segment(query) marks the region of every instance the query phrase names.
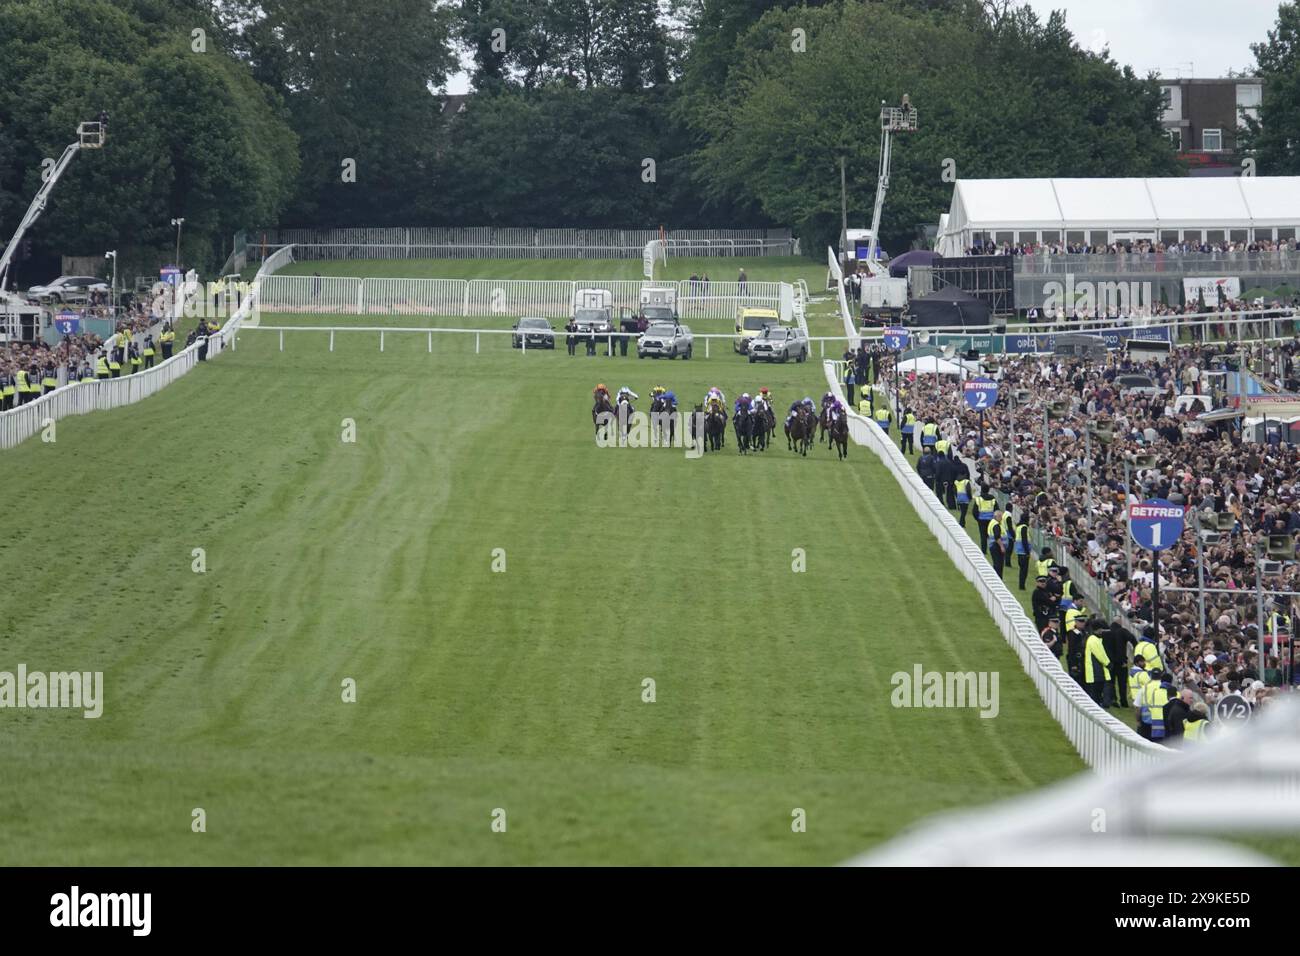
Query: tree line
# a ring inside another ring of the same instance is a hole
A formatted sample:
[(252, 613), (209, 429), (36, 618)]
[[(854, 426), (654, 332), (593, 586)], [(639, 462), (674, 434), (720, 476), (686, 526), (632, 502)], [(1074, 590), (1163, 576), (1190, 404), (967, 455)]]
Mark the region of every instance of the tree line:
[[(881, 102), (897, 103), (906, 92), (920, 111), (920, 131), (898, 142), (883, 232), (885, 248), (901, 252), (922, 223), (934, 223), (950, 201), (952, 177), (1178, 175), (1181, 167), (1159, 124), (1160, 94), (1155, 82), (1079, 46), (1060, 13), (1043, 18), (1010, 0), (527, 0), (386, 0), (381, 6), (345, 0), (8, 0), (0, 9), (0, 226), (6, 239), (40, 181), (42, 158), (57, 156), (79, 121), (110, 113), (109, 148), (77, 158), (33, 237), (40, 247), (87, 255), (115, 246), (151, 265), (175, 238), (169, 218), (184, 215), (185, 261), (215, 268), (241, 227), (462, 225), (622, 227), (792, 226), (812, 250), (839, 234), (839, 163), (845, 160), (850, 222), (866, 223), (874, 200)], [(1300, 172), (1300, 26), (1294, 4), (1281, 5), (1277, 28), (1254, 49), (1266, 91), (1255, 146), (1260, 174)], [(463, 111), (448, 110), (438, 89), (463, 68), (474, 88)]]

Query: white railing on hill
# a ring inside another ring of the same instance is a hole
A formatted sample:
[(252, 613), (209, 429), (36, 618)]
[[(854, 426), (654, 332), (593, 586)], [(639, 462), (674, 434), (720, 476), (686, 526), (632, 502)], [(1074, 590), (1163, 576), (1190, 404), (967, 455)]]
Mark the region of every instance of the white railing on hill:
[(844, 286), (844, 277), (842, 269), (834, 250), (828, 246), (828, 267), (835, 284), (839, 308), (847, 340), (853, 342), (860, 337), (848, 303)]
[[(246, 330), (279, 333), (279, 351), (285, 351), (285, 333), (302, 337), (312, 333), (327, 333), (329, 337), (329, 351), (334, 351), (336, 335), (375, 334), (378, 351), (384, 352), (387, 341), (394, 336), (420, 335), (427, 339), (427, 351), (434, 352), (435, 336), (474, 336), (474, 354), (481, 353), (484, 337), (518, 336), (512, 328), (486, 328), (349, 325), (345, 326), (265, 325), (251, 321), (242, 326)], [(711, 357), (711, 345), (717, 343), (724, 355), (733, 353), (735, 333), (705, 333), (693, 331), (694, 352), (706, 358)], [(832, 343), (831, 353), (836, 354), (843, 340), (840, 336), (828, 337), (809, 337), (808, 359), (826, 358), (826, 343)], [(625, 336), (629, 339), (629, 354), (635, 354), (636, 334), (616, 331), (595, 335), (596, 346), (603, 349), (619, 348), (620, 339)], [(551, 329), (557, 348), (563, 346), (568, 333), (563, 329)], [(578, 349), (585, 349), (589, 334), (574, 333)], [(537, 346), (527, 346), (525, 341), (523, 351), (550, 351)]]
[[(547, 229), (504, 227), (360, 227), (356, 228), (258, 230), (253, 233), (258, 241), (249, 245), (249, 254), (257, 257), (284, 244), (296, 244), (298, 259), (526, 258), (531, 259), (564, 258), (639, 258), (647, 242), (666, 237), (660, 229)], [(788, 229), (759, 229), (673, 230), (667, 234), (665, 244), (673, 257), (704, 257), (799, 255), (799, 244)]]
[[(964, 530), (913, 469), (900, 450), (874, 422), (849, 411), (850, 434), (855, 443), (871, 449), (893, 475), (910, 504), (962, 574), (974, 586), (989, 613), (1016, 654), (1050, 712), (1064, 730), (1068, 739), (1088, 765), (1102, 772), (1113, 772), (1159, 759), (1168, 754), (1165, 748), (1142, 738), (1094, 702), (1080, 685), (1066, 673), (1055, 656), (1044, 644), (1027, 613)], [(843, 401), (844, 397), (832, 363), (828, 360), (823, 366), (830, 388)]]
[(206, 348), (206, 359), (220, 355), (227, 343), (233, 344), (235, 335), (256, 304), (263, 278), (293, 260), (291, 249), (286, 247), (264, 263), (237, 312), (229, 318), (218, 332), (187, 347), (155, 367), (130, 375), (91, 382), (69, 384), (15, 409), (0, 413), (0, 449), (9, 449), (43, 431), (49, 424), (70, 416), (111, 409), (140, 401), (156, 393), (192, 370), (199, 360), (200, 351)]
[(570, 316), (578, 289), (601, 289), (611, 291), (616, 313), (620, 307), (636, 308), (643, 285), (676, 285), (679, 316), (683, 319), (732, 318), (741, 306), (779, 309), (785, 321), (793, 320), (794, 289), (789, 283), (766, 281), (747, 282), (684, 280), (674, 283), (649, 283), (643, 280), (524, 280), (375, 278), (289, 275), (273, 275), (262, 284), (261, 309), (271, 312), (359, 315), (372, 314), (415, 314), (444, 316), (533, 315), (552, 319)]

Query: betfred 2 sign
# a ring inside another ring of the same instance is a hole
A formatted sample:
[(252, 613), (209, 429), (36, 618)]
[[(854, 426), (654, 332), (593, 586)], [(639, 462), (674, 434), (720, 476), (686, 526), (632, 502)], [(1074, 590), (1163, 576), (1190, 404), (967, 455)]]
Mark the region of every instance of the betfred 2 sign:
[(1129, 524), (1131, 537), (1139, 547), (1153, 551), (1159, 551), (1173, 546), (1183, 532), (1185, 508), (1163, 499), (1151, 499), (1146, 502), (1131, 504), (1129, 508)]
[(964, 383), (963, 390), (965, 400), (969, 407), (975, 410), (983, 410), (993, 407), (996, 403), (998, 395), (998, 387), (994, 381), (984, 378), (970, 380)]

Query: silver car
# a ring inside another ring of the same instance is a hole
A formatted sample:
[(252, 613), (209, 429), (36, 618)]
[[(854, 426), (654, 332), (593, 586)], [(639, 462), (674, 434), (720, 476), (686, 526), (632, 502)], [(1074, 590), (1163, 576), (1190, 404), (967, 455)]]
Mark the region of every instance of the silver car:
[(78, 276), (62, 276), (49, 283), (28, 288), (27, 297), (33, 301), (52, 301), (57, 303), (70, 302), (86, 302), (92, 291), (108, 292), (109, 285), (96, 277)]
[(809, 341), (801, 328), (770, 326), (751, 342), (748, 351), (750, 363), (762, 361), (785, 363), (792, 358), (799, 362), (805, 361), (809, 353)]
[(649, 356), (654, 358), (665, 357), (671, 359), (680, 356), (685, 360), (690, 360), (693, 349), (693, 335), (686, 325), (661, 323), (649, 326), (639, 338), (637, 344), (637, 354), (639, 359)]

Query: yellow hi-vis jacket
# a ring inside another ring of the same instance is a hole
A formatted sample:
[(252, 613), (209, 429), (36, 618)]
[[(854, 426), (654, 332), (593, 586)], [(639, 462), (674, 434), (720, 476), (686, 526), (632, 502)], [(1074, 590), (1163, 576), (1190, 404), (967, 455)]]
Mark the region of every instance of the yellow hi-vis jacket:
[(1151, 641), (1144, 638), (1135, 647), (1134, 652), (1135, 656), (1141, 656), (1144, 660), (1144, 666), (1147, 671), (1162, 668), (1162, 662), (1156, 645)]
[[(1084, 664), (1084, 678), (1086, 683), (1090, 683), (1100, 680), (1109, 681), (1112, 675), (1109, 668), (1110, 662), (1101, 637), (1095, 633), (1088, 637), (1085, 645)], [(1100, 676), (1098, 676), (1097, 668), (1093, 664), (1100, 664)]]
[(1130, 667), (1128, 681), (1128, 696), (1131, 703), (1136, 704), (1139, 692), (1149, 683), (1150, 677), (1145, 669), (1135, 665)]

